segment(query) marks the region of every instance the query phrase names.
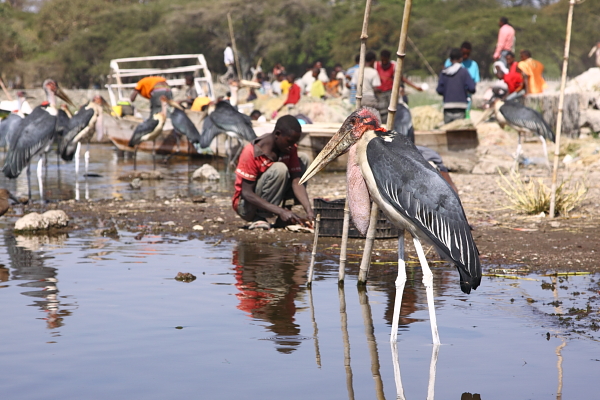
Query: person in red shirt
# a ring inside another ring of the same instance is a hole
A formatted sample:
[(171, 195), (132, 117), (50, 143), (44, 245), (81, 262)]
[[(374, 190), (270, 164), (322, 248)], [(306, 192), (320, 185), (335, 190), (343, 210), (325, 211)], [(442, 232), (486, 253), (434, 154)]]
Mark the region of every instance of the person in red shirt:
[(298, 103), (301, 97), (301, 89), (298, 85), (294, 83), (295, 75), (290, 73), (286, 78), (291, 85), (289, 89), (287, 98), (284, 102), (281, 107), (280, 107), (272, 114), (272, 118), (275, 118), (280, 111), (286, 106), (293, 106)]
[(503, 73), (502, 71), (498, 71), (497, 76), (501, 79), (506, 83), (508, 89), (507, 93), (506, 100), (513, 100), (524, 95), (523, 84), (523, 78), (521, 73), (518, 69), (518, 64), (515, 60), (515, 56), (513, 52), (509, 52), (505, 54), (505, 58), (507, 63), (508, 71), (507, 73)]
[[(274, 226), (280, 226), (288, 224), (302, 224), (311, 226), (314, 215), (305, 186), (299, 184), (300, 179), (308, 164), (307, 156), (302, 155), (302, 162), (297, 151), (297, 147), (301, 134), (301, 126), (295, 117), (287, 115), (278, 119), (273, 132), (258, 138), (244, 148), (240, 156), (236, 170), (235, 192), (232, 201), (233, 208), (245, 221), (253, 221), (248, 228), (253, 229), (258, 228), (269, 229), (270, 227), (266, 219), (275, 215), (279, 216)], [(307, 215), (306, 219), (300, 217), (287, 208), (282, 207), (284, 200), (293, 198), (304, 207)]]

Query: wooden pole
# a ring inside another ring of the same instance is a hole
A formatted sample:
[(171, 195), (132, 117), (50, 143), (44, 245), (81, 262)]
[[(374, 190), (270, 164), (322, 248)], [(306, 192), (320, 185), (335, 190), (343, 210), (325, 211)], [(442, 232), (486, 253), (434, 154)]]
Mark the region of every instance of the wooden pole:
[[(360, 109), (362, 102), (363, 84), (365, 63), (366, 47), (366, 43), (368, 36), (368, 24), (371, 8), (372, 0), (367, 0), (366, 2), (362, 30), (360, 38), (361, 44), (360, 48), (359, 65), (357, 80), (356, 105), (356, 109)], [(344, 215), (342, 231), (342, 239), (340, 251), (340, 259), (338, 279), (338, 284), (342, 286), (345, 279), (345, 268), (347, 260), (347, 249), (348, 237), (350, 218), (350, 214), (347, 196), (344, 207)]]
[(554, 157), (554, 161), (552, 178), (550, 206), (549, 214), (550, 218), (555, 218), (556, 194), (557, 181), (560, 147), (560, 140), (562, 128), (562, 124), (564, 103), (566, 80), (568, 66), (573, 16), (573, 11), (575, 3), (575, 0), (570, 0), (569, 7), (566, 31), (566, 35), (560, 90), (557, 119), (556, 134)]
[(227, 14), (230, 36), (233, 49), (234, 56), (236, 64), (238, 78), (241, 82), (242, 77), (242, 73), (240, 65), (238, 53), (235, 40), (232, 22), (231, 15), (230, 11)]
[(9, 92), (8, 91), (2, 79), (0, 77), (0, 85), (3, 91), (7, 97), (9, 101), (13, 101), (13, 99)]
[[(393, 84), (389, 107), (388, 108), (387, 131), (392, 129), (398, 102), (399, 87), (400, 87), (406, 47), (408, 27), (410, 19), (410, 14), (412, 6), (412, 0), (406, 0), (405, 4), (397, 54), (398, 58), (396, 64)], [(374, 240), (376, 235), (376, 231), (377, 219), (379, 211), (377, 204), (374, 201), (371, 208), (370, 223), (367, 233), (367, 237), (364, 248), (360, 268), (358, 280), (358, 285), (366, 285), (370, 263), (370, 258)]]

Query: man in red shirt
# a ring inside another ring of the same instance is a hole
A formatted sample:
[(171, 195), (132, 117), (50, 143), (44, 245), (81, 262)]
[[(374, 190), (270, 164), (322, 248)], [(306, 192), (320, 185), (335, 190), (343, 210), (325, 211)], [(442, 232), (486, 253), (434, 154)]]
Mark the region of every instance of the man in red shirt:
[[(235, 191), (232, 201), (233, 208), (245, 221), (252, 221), (250, 229), (260, 228), (267, 229), (271, 228), (265, 218), (278, 215), (275, 225), (298, 224), (311, 225), (314, 215), (305, 186), (298, 183), (308, 163), (308, 159), (303, 155), (304, 160), (300, 160), (297, 151), (297, 145), (301, 135), (301, 126), (295, 117), (287, 115), (278, 119), (273, 132), (267, 135), (258, 138), (244, 148), (240, 156), (236, 172)], [(303, 219), (287, 208), (281, 207), (284, 200), (293, 198), (304, 207), (308, 218)]]
[(523, 79), (522, 75), (518, 69), (518, 64), (515, 60), (515, 56), (513, 52), (508, 52), (505, 56), (509, 72), (504, 74), (502, 78), (508, 87), (508, 97), (506, 97), (506, 100), (513, 100), (518, 97), (524, 94), (523, 89)]
[(301, 90), (299, 86), (294, 82), (295, 78), (295, 74), (288, 74), (286, 79), (291, 85), (289, 89), (287, 98), (279, 109), (272, 113), (272, 118), (275, 118), (277, 115), (286, 105), (290, 107), (294, 106), (300, 100), (301, 96)]
[(381, 61), (375, 62), (374, 66), (378, 73), (381, 82), (380, 86), (376, 88), (376, 91), (378, 103), (378, 109), (380, 113), (382, 122), (385, 124), (387, 120), (388, 109), (392, 91), (395, 68), (395, 63), (391, 62), (391, 52), (387, 50), (382, 50), (380, 53), (380, 57)]

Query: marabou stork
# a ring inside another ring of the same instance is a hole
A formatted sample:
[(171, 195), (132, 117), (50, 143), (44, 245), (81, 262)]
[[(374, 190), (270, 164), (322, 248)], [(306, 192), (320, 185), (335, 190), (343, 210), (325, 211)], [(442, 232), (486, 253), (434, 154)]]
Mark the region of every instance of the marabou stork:
[(251, 142), (256, 139), (256, 135), (252, 127), (252, 123), (250, 117), (237, 111), (228, 101), (221, 101), (217, 103), (215, 110), (204, 119), (200, 141), (200, 148), (208, 148), (215, 137), (221, 133), (226, 133), (230, 141), (230, 149), (232, 139), (236, 139), (240, 145), (236, 154), (229, 154), (228, 166), (236, 161), (243, 147), (243, 141)]
[[(188, 143), (188, 154), (189, 152), (189, 144), (199, 143), (201, 139), (201, 136), (198, 130), (194, 124), (186, 114), (183, 107), (178, 103), (168, 98), (168, 103), (173, 109), (170, 113), (170, 117), (174, 130), (178, 133), (186, 136)], [(177, 146), (179, 152), (179, 137), (177, 137)]]
[(497, 98), (493, 100), (493, 110), (496, 119), (501, 127), (508, 125), (515, 129), (518, 133), (518, 144), (515, 156), (515, 163), (518, 167), (519, 158), (522, 154), (522, 137), (528, 133), (534, 134), (538, 136), (542, 143), (544, 154), (548, 168), (550, 169), (546, 140), (555, 141), (555, 135), (552, 129), (539, 112), (514, 101), (505, 101)]
[[(47, 79), (43, 84), (43, 88), (46, 94), (47, 101), (37, 107), (28, 115), (24, 118), (19, 127), (14, 133), (9, 144), (9, 150), (2, 170), (6, 177), (13, 179), (17, 177), (25, 167), (27, 168), (28, 188), (28, 197), (31, 201), (30, 166), (30, 160), (35, 156), (47, 151), (53, 140), (56, 133), (57, 120), (56, 95), (72, 106), (73, 104), (66, 94), (60, 89), (55, 81), (51, 79)], [(39, 158), (37, 173), (41, 199), (43, 200), (42, 172), (43, 168), (43, 157)]]
[[(478, 250), (473, 240), (470, 227), (457, 194), (432, 166), (423, 158), (415, 146), (407, 137), (380, 127), (375, 110), (363, 107), (350, 115), (306, 171), (299, 183), (305, 182), (340, 155), (348, 151), (348, 164), (347, 171), (349, 207), (356, 227), (364, 234), (367, 230), (369, 223), (370, 200), (375, 201), (391, 222), (401, 229), (411, 232), (423, 271), (423, 281), (426, 288), (433, 342), (440, 344), (433, 298), (433, 275), (428, 265), (421, 243), (423, 241), (433, 244), (440, 255), (457, 266), (462, 291), (468, 293), (479, 286), (481, 279), (481, 268)], [(407, 278), (403, 258), (399, 258), (399, 271), (396, 283), (397, 293), (392, 330), (392, 341), (396, 341), (402, 293)]]
[(167, 118), (167, 110), (168, 100), (166, 96), (161, 96), (160, 99), (162, 108), (161, 111), (153, 115), (149, 118), (138, 125), (134, 131), (128, 145), (130, 147), (134, 147), (134, 171), (136, 168), (136, 156), (138, 144), (144, 141), (153, 141), (152, 157), (153, 156), (154, 169), (156, 168), (155, 155), (155, 141), (162, 131)]
[(65, 133), (61, 139), (59, 145), (59, 151), (63, 160), (70, 161), (75, 157), (75, 173), (78, 174), (79, 166), (79, 155), (81, 146), (81, 142), (86, 142), (87, 148), (84, 156), (85, 164), (85, 172), (87, 177), (89, 161), (89, 145), (95, 131), (99, 136), (103, 134), (102, 122), (103, 110), (110, 115), (111, 110), (108, 104), (104, 98), (100, 96), (95, 96), (93, 100), (82, 106), (75, 115), (71, 117), (65, 130)]
[(0, 124), (0, 147), (4, 147), (8, 152), (8, 148), (14, 134), (18, 129), (24, 118), (23, 114), (17, 111), (14, 111), (5, 118), (4, 118)]

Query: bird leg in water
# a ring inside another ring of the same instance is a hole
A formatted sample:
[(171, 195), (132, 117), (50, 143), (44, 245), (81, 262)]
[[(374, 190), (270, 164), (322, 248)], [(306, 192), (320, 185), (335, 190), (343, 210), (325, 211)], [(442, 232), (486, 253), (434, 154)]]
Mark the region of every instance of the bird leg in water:
[(134, 157), (134, 171), (136, 170), (137, 160), (137, 156), (136, 158), (137, 153), (137, 149), (138, 145), (135, 145), (134, 150), (133, 159)]
[(395, 283), (396, 289), (396, 293), (394, 305), (392, 325), (391, 336), (390, 341), (394, 343), (397, 341), (397, 337), (401, 306), (404, 288), (407, 279), (405, 262), (404, 259), (404, 230), (399, 231), (398, 244), (398, 275)]
[(75, 200), (78, 201), (80, 200), (80, 194), (79, 183), (78, 179), (76, 179), (75, 186)]
[(89, 160), (90, 156), (89, 149), (89, 143), (88, 141), (86, 151), (84, 155), (85, 169), (85, 174), (86, 180), (88, 175)]
[(44, 161), (44, 157), (43, 156), (38, 160), (37, 173), (38, 181), (40, 196), (42, 203), (44, 200), (44, 193), (42, 176), (43, 176)]
[(153, 170), (157, 169), (156, 168), (155, 150), (155, 140), (153, 140), (152, 152), (153, 162)]
[(80, 142), (78, 142), (76, 147), (75, 156), (74, 154), (75, 162), (75, 167), (76, 179), (77, 179), (79, 171), (79, 167), (80, 159), (79, 160), (80, 154), (80, 150), (81, 146)]
[(31, 201), (31, 191), (30, 172), (30, 164), (28, 161), (27, 168), (27, 177), (28, 195), (28, 203), (32, 202)]
[(426, 289), (427, 298), (433, 342), (434, 345), (440, 345), (440, 340), (437, 326), (433, 290), (433, 273), (429, 267), (421, 244), (418, 238), (413, 237), (413, 240), (423, 272), (423, 283)]
[(515, 156), (515, 161), (514, 170), (517, 171), (518, 171), (519, 167), (519, 160), (522, 153), (522, 134), (519, 130), (518, 135), (518, 144)]
[(539, 137), (542, 143), (544, 153), (546, 161), (546, 164), (549, 170), (552, 170), (549, 160), (546, 141), (544, 137), (540, 135)]

